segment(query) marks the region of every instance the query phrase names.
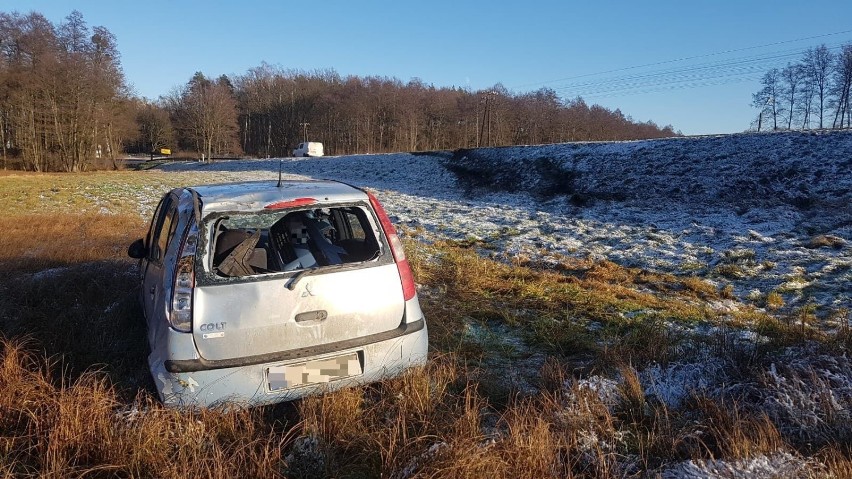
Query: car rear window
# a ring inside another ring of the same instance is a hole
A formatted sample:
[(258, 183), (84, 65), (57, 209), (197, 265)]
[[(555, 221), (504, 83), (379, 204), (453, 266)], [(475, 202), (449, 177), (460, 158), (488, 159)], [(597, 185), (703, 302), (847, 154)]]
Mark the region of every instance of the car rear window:
[(355, 205), (330, 207), (271, 213), (235, 214), (217, 218), (213, 225), (210, 246), (212, 273), (223, 278), (252, 276), (369, 261), (379, 258), (381, 251), (378, 238), (378, 229), (374, 228), (370, 213), (364, 207)]

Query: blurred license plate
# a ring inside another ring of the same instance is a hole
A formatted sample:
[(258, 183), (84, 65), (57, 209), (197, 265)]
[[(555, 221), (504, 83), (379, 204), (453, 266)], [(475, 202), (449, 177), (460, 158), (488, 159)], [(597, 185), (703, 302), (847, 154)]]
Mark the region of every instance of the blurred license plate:
[(358, 352), (326, 359), (309, 361), (304, 363), (282, 366), (275, 366), (267, 369), (267, 378), (270, 391), (273, 391), (320, 383), (326, 383), (334, 380), (362, 374), (362, 367)]

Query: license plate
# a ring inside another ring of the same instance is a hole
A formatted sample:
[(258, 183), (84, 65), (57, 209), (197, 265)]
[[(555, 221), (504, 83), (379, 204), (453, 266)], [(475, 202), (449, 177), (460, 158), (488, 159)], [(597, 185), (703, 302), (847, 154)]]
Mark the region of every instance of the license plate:
[(331, 358), (309, 361), (304, 363), (280, 366), (275, 366), (267, 368), (267, 375), (269, 390), (273, 391), (292, 388), (314, 384), (325, 383), (335, 380), (362, 374), (362, 365), (357, 352)]

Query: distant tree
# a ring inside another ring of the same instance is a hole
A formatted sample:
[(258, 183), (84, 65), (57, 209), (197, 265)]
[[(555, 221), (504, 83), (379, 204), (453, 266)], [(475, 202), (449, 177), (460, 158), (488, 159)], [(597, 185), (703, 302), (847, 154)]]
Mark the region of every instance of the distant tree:
[(774, 68), (765, 73), (761, 81), (762, 87), (759, 91), (753, 94), (752, 106), (759, 109), (758, 122), (758, 131), (761, 131), (763, 119), (764, 115), (771, 115), (773, 122), (773, 130), (777, 130), (777, 119), (778, 115), (777, 100), (779, 96), (780, 84), (780, 74), (778, 69)]
[(34, 171), (78, 171), (93, 167), (118, 167), (119, 153), (128, 146), (147, 152), (170, 145), (193, 150), (207, 158), (244, 151), (253, 155), (285, 155), (302, 139), (324, 141), (327, 153), (406, 151), (561, 141), (646, 138), (673, 135), (672, 128), (660, 128), (653, 122), (638, 122), (616, 110), (579, 101), (563, 102), (552, 89), (516, 94), (499, 84), (480, 93), (461, 88), (437, 88), (416, 78), (405, 83), (393, 77), (342, 77), (332, 70), (306, 71), (286, 70), (263, 63), (240, 77), (207, 77), (199, 72), (156, 104), (133, 98), (123, 75), (116, 39), (107, 28), (88, 26), (79, 11), (73, 11), (56, 25), (37, 13), (0, 13), (0, 152), (4, 169), (10, 165)]
[(846, 44), (842, 49), (836, 60), (836, 66), (834, 70), (833, 81), (833, 95), (835, 99), (836, 106), (835, 117), (833, 124), (833, 128), (844, 128), (844, 117), (848, 128), (852, 127), (852, 108), (850, 108), (850, 89), (852, 89), (852, 44)]
[(786, 67), (781, 70), (780, 75), (782, 84), (781, 91), (786, 101), (787, 129), (791, 130), (794, 116), (794, 108), (798, 100), (797, 93), (800, 93), (800, 89), (803, 78), (803, 68), (798, 64), (792, 64), (788, 63)]
[(2, 51), (0, 59), (4, 64), (5, 75), (4, 96), (7, 101), (0, 105), (4, 112), (7, 139), (4, 143), (20, 151), (21, 168), (36, 171), (47, 171), (51, 165), (48, 153), (53, 144), (50, 123), (47, 116), (48, 106), (45, 96), (48, 80), (58, 66), (58, 47), (53, 25), (42, 15), (34, 12), (26, 15), (0, 13), (0, 47)]
[(221, 77), (213, 82), (198, 71), (185, 86), (174, 91), (167, 101), (179, 133), (185, 144), (189, 144), (208, 161), (225, 153), (236, 153), (239, 149), (238, 142), (237, 107), (230, 82), (225, 76)]
[(148, 153), (155, 152), (162, 148), (170, 148), (175, 147), (175, 136), (170, 117), (166, 108), (159, 104), (153, 102), (143, 101), (137, 107), (136, 118), (136, 122), (138, 126), (138, 138), (139, 147), (142, 152)]
[(38, 171), (55, 170), (80, 171), (100, 162), (115, 164), (116, 155), (121, 148), (128, 117), (126, 105), (128, 95), (114, 36), (104, 27), (89, 28), (79, 12), (74, 11), (56, 27), (38, 13), (24, 15), (0, 13), (0, 98), (0, 133), (3, 145), (4, 164), (8, 164), (8, 150), (19, 152), (23, 168)]
[(102, 165), (106, 164), (114, 169), (118, 169), (118, 156), (126, 144), (132, 141), (137, 134), (130, 91), (126, 84), (119, 62), (120, 55), (114, 35), (105, 28), (96, 26), (92, 28), (90, 60), (92, 72), (91, 76), (93, 101), (97, 104), (93, 106), (96, 151)]
[(806, 68), (806, 75), (809, 83), (818, 100), (819, 127), (821, 130), (824, 126), (825, 101), (828, 93), (829, 79), (831, 68), (833, 61), (833, 55), (829, 49), (823, 44), (818, 47), (807, 50), (804, 61)]

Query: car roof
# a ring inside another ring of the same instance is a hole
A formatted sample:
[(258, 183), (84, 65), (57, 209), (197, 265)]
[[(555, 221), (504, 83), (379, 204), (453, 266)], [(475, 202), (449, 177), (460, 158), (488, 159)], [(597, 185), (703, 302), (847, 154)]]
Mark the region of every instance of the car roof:
[(259, 211), (272, 204), (308, 198), (315, 200), (317, 205), (361, 201), (367, 201), (368, 197), (365, 192), (352, 186), (340, 182), (324, 180), (295, 180), (281, 181), (279, 187), (277, 180), (269, 180), (205, 185), (186, 188), (198, 193), (202, 203), (203, 212), (240, 211)]

